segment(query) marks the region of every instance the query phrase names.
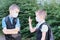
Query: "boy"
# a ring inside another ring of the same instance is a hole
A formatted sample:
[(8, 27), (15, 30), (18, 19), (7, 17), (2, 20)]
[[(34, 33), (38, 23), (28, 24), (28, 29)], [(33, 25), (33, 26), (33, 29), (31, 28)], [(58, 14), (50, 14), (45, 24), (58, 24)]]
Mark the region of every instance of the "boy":
[(7, 16), (2, 19), (2, 27), (3, 29), (2, 30), (5, 36), (6, 40), (21, 40), (20, 35), (21, 37), (19, 30), (20, 32), (20, 27), (19, 18), (17, 18), (19, 13), (20, 9), (16, 4), (12, 4), (9, 8), (9, 15)]
[[(35, 12), (36, 16), (36, 21), (39, 23), (36, 25), (37, 26), (33, 28), (32, 25), (32, 20), (29, 16), (29, 24), (30, 32), (32, 33), (36, 31), (37, 35), (37, 36), (36, 40), (52, 40), (50, 38), (52, 33), (51, 32), (50, 28), (46, 22), (45, 23), (45, 19), (47, 15), (45, 11), (43, 10), (39, 10)], [(51, 34), (50, 35), (50, 33), (51, 33)]]

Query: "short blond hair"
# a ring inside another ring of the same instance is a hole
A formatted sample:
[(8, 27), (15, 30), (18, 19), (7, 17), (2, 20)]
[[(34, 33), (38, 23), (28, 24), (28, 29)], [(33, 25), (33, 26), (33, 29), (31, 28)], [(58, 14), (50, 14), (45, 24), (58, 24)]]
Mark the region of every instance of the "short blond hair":
[(14, 10), (16, 7), (19, 11), (20, 10), (19, 6), (15, 5), (17, 4), (12, 4), (9, 8), (9, 10)]
[(38, 10), (34, 13), (38, 13), (39, 17), (41, 15), (45, 17), (46, 19), (47, 13), (45, 10)]

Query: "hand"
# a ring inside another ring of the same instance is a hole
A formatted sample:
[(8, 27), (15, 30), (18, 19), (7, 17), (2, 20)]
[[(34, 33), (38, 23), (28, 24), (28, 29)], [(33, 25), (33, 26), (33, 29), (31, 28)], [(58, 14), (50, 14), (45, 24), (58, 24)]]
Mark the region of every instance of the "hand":
[(17, 34), (18, 33), (16, 28), (16, 31), (15, 29), (11, 30), (13, 29), (9, 30), (11, 29), (4, 29), (2, 30), (4, 34)]
[(31, 20), (30, 15), (28, 21), (29, 19), (29, 23), (33, 22), (32, 21), (32, 18)]

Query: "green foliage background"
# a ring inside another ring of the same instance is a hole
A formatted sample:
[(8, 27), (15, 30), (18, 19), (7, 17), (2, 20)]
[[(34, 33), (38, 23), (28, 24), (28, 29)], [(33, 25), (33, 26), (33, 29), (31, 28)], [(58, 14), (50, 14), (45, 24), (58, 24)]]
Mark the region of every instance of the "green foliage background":
[(20, 7), (21, 11), (19, 14), (19, 16), (18, 16), (20, 20), (21, 26), (21, 30), (22, 40), (35, 40), (36, 38), (36, 34), (34, 33), (30, 33), (28, 23), (28, 17), (31, 16), (31, 17), (33, 20), (33, 21), (32, 25), (35, 26), (36, 26), (35, 13), (36, 10), (41, 9), (45, 9), (46, 10), (48, 15), (46, 21), (49, 22), (47, 23), (51, 25), (54, 35), (55, 40), (60, 40), (60, 16), (59, 18), (60, 14), (60, 5), (56, 4), (57, 3), (52, 3), (48, 5), (49, 4), (44, 3), (46, 4), (44, 6), (40, 5), (41, 6), (37, 5), (37, 4), (35, 0), (0, 0), (0, 34), (2, 31), (2, 26), (1, 22), (3, 17), (7, 16), (9, 14), (9, 10), (8, 10), (10, 5), (15, 4), (16, 4)]

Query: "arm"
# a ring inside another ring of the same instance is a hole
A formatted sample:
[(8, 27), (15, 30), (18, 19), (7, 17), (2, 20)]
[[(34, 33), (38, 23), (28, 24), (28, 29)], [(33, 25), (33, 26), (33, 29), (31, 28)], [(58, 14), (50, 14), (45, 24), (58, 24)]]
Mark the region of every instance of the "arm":
[(33, 28), (32, 25), (32, 18), (31, 20), (29, 16), (29, 25), (30, 31), (31, 33), (36, 31), (36, 28)]
[(7, 29), (5, 28), (2, 30), (4, 34), (17, 34), (18, 33), (16, 29)]
[(2, 23), (2, 27), (3, 29), (2, 30), (4, 34), (14, 34), (18, 33), (18, 32), (20, 29), (19, 18), (17, 21), (16, 28), (14, 29), (7, 29), (6, 27), (5, 18), (3, 18)]
[(18, 31), (16, 32), (20, 31), (20, 25), (21, 27), (20, 23), (19, 18), (17, 20), (17, 24), (14, 26), (17, 28), (14, 28)]
[(5, 30), (12, 31), (17, 32), (17, 34), (19, 30), (20, 32), (20, 23), (18, 18), (17, 21), (17, 22), (15, 26), (15, 29), (7, 29)]
[(2, 30), (4, 34), (17, 34), (19, 30), (19, 28), (17, 26), (15, 29), (11, 29), (3, 28), (3, 30)]
[(41, 40), (45, 40), (46, 32), (42, 32), (42, 36)]
[(45, 40), (46, 34), (48, 30), (48, 26), (47, 25), (43, 25), (41, 30), (42, 32), (42, 36), (41, 40)]

